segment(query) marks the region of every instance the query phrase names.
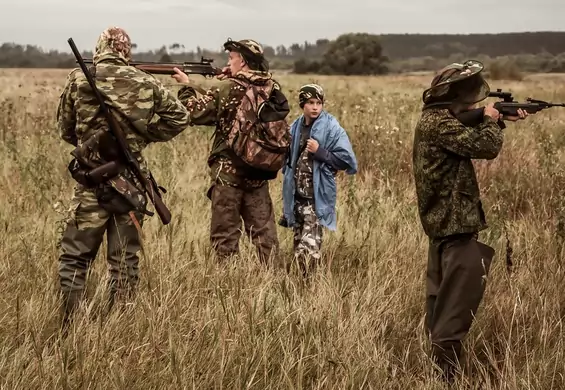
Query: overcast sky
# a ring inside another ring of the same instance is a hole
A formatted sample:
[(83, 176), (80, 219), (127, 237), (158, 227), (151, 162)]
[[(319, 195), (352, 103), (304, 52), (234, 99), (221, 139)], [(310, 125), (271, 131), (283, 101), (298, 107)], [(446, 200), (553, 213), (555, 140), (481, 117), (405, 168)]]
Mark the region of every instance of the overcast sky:
[(450, 0), (236, 0), (0, 0), (0, 42), (12, 42), (37, 45), (47, 49), (69, 50), (66, 40), (71, 36), (81, 51), (93, 49), (98, 35), (104, 28), (113, 25), (124, 27), (141, 50), (154, 49), (176, 42), (184, 44), (187, 49), (202, 48), (219, 49), (228, 36), (234, 39), (252, 38), (269, 45), (288, 44), (326, 38), (332, 39), (345, 32), (398, 33), (461, 33), (535, 31), (565, 31), (565, 0), (522, 0), (501, 2), (481, 0), (470, 2), (461, 2)]

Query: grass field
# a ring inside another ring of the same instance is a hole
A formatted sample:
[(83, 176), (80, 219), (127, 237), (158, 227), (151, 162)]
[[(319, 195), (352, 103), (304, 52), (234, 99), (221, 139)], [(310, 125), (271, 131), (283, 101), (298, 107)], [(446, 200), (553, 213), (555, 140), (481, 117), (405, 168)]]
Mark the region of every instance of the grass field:
[[(65, 339), (58, 332), (57, 240), (74, 185), (66, 169), (72, 148), (59, 140), (54, 118), (66, 71), (0, 70), (0, 329), (0, 385), (2, 389), (442, 389), (433, 376), (423, 326), (427, 242), (419, 223), (411, 172), (412, 131), (419, 114), (421, 93), (431, 77), (424, 75), (359, 78), (314, 77), (285, 75), (280, 79), (292, 103), (292, 120), (297, 116), (296, 90), (304, 83), (315, 81), (325, 86), (328, 110), (337, 116), (351, 137), (361, 168), (355, 177), (339, 175), (338, 232), (324, 235), (325, 265), (308, 285), (295, 276), (259, 266), (247, 239), (242, 239), (242, 258), (224, 267), (215, 264), (208, 249), (209, 202), (205, 195), (208, 185), (206, 162), (211, 128), (189, 128), (171, 143), (151, 145), (145, 154), (158, 181), (169, 191), (165, 199), (173, 214), (173, 222), (164, 228), (156, 217), (147, 221), (144, 229), (146, 252), (141, 261), (141, 287), (138, 297), (103, 320), (95, 314), (104, 300), (106, 273), (104, 246), (94, 265), (89, 283), (89, 299), (76, 316), (76, 323)], [(495, 161), (476, 163), (489, 225), (481, 239), (498, 250), (482, 306), (465, 347), (463, 388), (504, 389), (556, 389), (565, 387), (565, 296), (563, 242), (565, 231), (559, 216), (565, 215), (563, 148), (565, 144), (565, 108), (541, 112), (525, 121), (507, 126), (504, 150)], [(491, 87), (511, 90), (520, 100), (529, 96), (552, 101), (565, 101), (564, 76), (529, 76), (523, 82), (494, 82)], [(291, 255), (291, 231), (278, 227), (284, 257)], [(281, 206), (280, 176), (270, 187), (279, 219)], [(514, 267), (510, 275), (505, 268), (506, 234), (511, 244)]]

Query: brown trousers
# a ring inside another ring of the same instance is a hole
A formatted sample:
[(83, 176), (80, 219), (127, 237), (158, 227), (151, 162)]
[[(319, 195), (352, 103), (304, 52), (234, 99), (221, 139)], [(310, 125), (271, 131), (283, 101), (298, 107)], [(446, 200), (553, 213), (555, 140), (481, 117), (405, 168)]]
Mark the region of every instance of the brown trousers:
[(494, 249), (478, 241), (473, 234), (451, 237), (440, 240), (430, 240), (428, 259), (427, 280), (426, 324), (432, 343), (432, 353), (440, 365), (455, 365), (460, 358), (462, 341), (468, 333), (473, 321), (474, 316), (482, 299), (486, 285), (486, 280), (494, 254)]
[(259, 259), (262, 263), (266, 264), (276, 258), (279, 243), (278, 242), (273, 206), (269, 191), (268, 183), (259, 188), (245, 189), (215, 183), (209, 192), (209, 196), (212, 202), (211, 209), (211, 215), (210, 237), (211, 243), (218, 256), (222, 259), (235, 254), (239, 251), (239, 240), (242, 233), (241, 226), (243, 221), (245, 233), (249, 237), (256, 248)]

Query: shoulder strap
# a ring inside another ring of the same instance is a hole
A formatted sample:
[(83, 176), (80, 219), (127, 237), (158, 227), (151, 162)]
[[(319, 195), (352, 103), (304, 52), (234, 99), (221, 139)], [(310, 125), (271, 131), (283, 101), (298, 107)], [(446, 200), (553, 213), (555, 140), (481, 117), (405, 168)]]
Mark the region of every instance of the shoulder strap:
[[(288, 153), (288, 164), (287, 164), (290, 169), (292, 169), (292, 164), (293, 162), (297, 162), (300, 157), (306, 148), (307, 146), (307, 142), (305, 142), (299, 149), (296, 155), (297, 156), (292, 156), (292, 145), (290, 145)], [(299, 126), (297, 133), (297, 137), (301, 140), (303, 127), (300, 123)]]

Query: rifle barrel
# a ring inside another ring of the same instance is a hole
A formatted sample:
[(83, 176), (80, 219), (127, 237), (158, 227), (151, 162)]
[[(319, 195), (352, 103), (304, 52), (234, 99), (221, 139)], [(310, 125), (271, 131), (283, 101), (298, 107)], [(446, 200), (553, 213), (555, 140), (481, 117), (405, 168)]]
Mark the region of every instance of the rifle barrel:
[[(175, 73), (174, 68), (178, 68), (187, 74), (198, 74), (206, 76), (214, 76), (222, 73), (221, 69), (211, 65), (211, 61), (191, 62), (162, 62), (140, 61), (131, 61), (128, 65), (152, 74), (167, 75), (171, 75)], [(83, 59), (84, 64), (93, 64), (93, 59)]]
[(147, 72), (153, 74), (160, 74), (165, 75), (174, 74), (174, 67), (178, 68), (182, 71), (187, 74), (199, 74), (209, 76), (217, 75), (221, 73), (221, 69), (215, 68), (210, 65), (206, 64), (159, 64), (140, 64), (132, 65), (139, 69)]

